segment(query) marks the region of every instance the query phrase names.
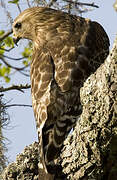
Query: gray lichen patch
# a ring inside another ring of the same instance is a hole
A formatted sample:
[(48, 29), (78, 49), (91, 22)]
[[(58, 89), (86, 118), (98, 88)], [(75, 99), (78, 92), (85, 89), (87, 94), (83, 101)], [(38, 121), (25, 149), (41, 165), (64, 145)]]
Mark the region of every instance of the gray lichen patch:
[(2, 176), (3, 180), (30, 180), (34, 179), (32, 180), (37, 180), (38, 178), (38, 155), (39, 157), (38, 142), (37, 144), (36, 142), (31, 145), (27, 147), (26, 146), (24, 150), (21, 154), (17, 155), (16, 162), (9, 164), (7, 168), (4, 171)]

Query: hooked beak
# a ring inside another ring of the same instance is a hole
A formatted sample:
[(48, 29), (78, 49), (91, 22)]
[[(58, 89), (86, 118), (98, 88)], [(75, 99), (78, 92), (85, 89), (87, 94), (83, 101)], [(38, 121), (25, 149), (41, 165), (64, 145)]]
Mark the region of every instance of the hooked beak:
[(17, 44), (21, 38), (13, 38), (13, 41), (16, 46), (19, 46)]

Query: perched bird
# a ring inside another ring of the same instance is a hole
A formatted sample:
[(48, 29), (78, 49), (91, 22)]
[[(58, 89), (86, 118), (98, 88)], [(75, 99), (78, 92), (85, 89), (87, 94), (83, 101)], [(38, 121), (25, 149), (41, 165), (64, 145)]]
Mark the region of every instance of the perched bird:
[(82, 111), (80, 100), (80, 89), (83, 85), (83, 83), (91, 74), (95, 72), (98, 67), (103, 63), (109, 52), (109, 40), (107, 35), (105, 31), (101, 25), (96, 22), (60, 11), (44, 7), (33, 7), (23, 11), (15, 20), (13, 24), (13, 34), (14, 42), (17, 43), (21, 38), (25, 38), (33, 41), (34, 46), (33, 51), (30, 74), (31, 81), (32, 103), (34, 111), (38, 133), (39, 138), (40, 160), (42, 163), (42, 168), (51, 173), (51, 165), (58, 156), (64, 141), (71, 129), (73, 127)]

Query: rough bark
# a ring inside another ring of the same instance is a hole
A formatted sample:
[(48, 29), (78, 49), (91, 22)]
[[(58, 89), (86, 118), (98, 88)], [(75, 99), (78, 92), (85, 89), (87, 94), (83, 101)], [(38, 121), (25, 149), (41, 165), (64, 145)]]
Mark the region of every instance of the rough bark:
[[(113, 48), (108, 57), (105, 61), (105, 63), (101, 65), (97, 71), (88, 78), (84, 85), (81, 89), (81, 100), (83, 107), (83, 111), (81, 116), (78, 120), (74, 130), (67, 138), (64, 143), (64, 145), (57, 163), (60, 164), (59, 168), (57, 172), (55, 172), (55, 180), (62, 180), (66, 179), (73, 180), (117, 180), (117, 40), (116, 38)], [(38, 143), (35, 143), (26, 148), (21, 154), (17, 156), (16, 162), (9, 164), (7, 168), (4, 171), (2, 175), (3, 180), (37, 180), (38, 176), (38, 160), (39, 156), (38, 151)]]

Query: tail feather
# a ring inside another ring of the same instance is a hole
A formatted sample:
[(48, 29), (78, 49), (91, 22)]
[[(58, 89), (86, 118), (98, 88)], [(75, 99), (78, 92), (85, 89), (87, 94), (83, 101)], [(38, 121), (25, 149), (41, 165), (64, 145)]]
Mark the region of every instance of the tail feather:
[(61, 149), (64, 141), (66, 137), (74, 125), (77, 119), (75, 115), (75, 117), (71, 116), (71, 117), (67, 115), (64, 115), (64, 116), (60, 118), (62, 119), (57, 120), (52, 129), (52, 126), (49, 127), (51, 128), (47, 130), (46, 131), (44, 126), (43, 133), (43, 144), (45, 159), (46, 165), (48, 170), (48, 167), (52, 165), (53, 166), (54, 161), (58, 156)]

